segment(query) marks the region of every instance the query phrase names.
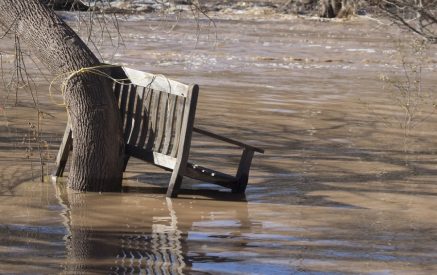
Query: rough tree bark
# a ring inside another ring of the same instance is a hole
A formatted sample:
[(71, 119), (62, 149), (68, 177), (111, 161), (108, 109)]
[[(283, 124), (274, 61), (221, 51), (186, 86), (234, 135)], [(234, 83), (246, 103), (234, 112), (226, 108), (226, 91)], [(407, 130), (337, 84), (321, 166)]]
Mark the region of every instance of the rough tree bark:
[[(114, 97), (109, 80), (91, 73), (80, 73), (73, 76), (69, 81), (64, 95), (68, 113), (72, 123), (74, 141), (72, 161), (69, 175), (68, 184), (72, 189), (83, 191), (119, 191), (121, 187), (124, 147), (120, 119)], [(4, 30), (15, 30), (19, 36), (38, 58), (55, 76), (99, 65), (99, 61), (74, 31), (40, 0), (0, 0), (0, 27)]]

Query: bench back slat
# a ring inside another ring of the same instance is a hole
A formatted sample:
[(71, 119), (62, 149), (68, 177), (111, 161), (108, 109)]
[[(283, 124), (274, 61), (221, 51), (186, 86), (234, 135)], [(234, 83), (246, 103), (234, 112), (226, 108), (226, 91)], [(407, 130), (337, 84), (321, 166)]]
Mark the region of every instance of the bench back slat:
[(170, 94), (165, 93), (161, 93), (160, 102), (160, 103), (158, 107), (158, 114), (157, 121), (158, 119), (157, 126), (157, 132), (153, 150), (157, 152), (160, 152), (161, 144), (164, 137), (165, 131), (165, 126), (167, 110), (168, 102), (168, 95)]
[(135, 103), (138, 96), (137, 95), (137, 86), (133, 85), (130, 85), (130, 87), (127, 102), (127, 107), (125, 111), (125, 116), (126, 118), (124, 124), (124, 138), (127, 143), (131, 134), (133, 124), (134, 112)]
[(149, 112), (151, 104), (151, 100), (152, 94), (151, 90), (143, 87), (142, 97), (143, 101), (143, 104), (141, 110), (141, 117), (142, 119), (141, 124), (141, 128), (137, 142), (137, 146), (141, 148), (143, 147), (146, 141), (147, 136), (149, 129), (150, 120), (149, 119)]
[(146, 151), (152, 151), (156, 137), (157, 128), (158, 110), (159, 105), (160, 101), (161, 93), (158, 91), (153, 90), (152, 93), (152, 101), (151, 106), (149, 112), (149, 131), (147, 135), (147, 142), (145, 148)]
[[(128, 144), (133, 145), (137, 144), (138, 137), (140, 132), (140, 129), (142, 125), (143, 103), (143, 99), (142, 95), (143, 91), (142, 87), (137, 87), (135, 99), (135, 104), (134, 113), (132, 117), (132, 129), (126, 140), (127, 145)], [(126, 131), (127, 133), (127, 129), (126, 127)]]
[(173, 134), (173, 130), (175, 123), (174, 124), (175, 120), (174, 117), (176, 106), (177, 100), (177, 96), (170, 94), (168, 100), (168, 107), (166, 120), (165, 127), (165, 135), (163, 143), (161, 150), (161, 154), (162, 153), (167, 155), (172, 141)]
[(117, 79), (114, 83), (113, 87), (115, 96), (119, 105), (122, 122), (127, 154), (147, 161), (152, 162), (156, 165), (169, 169), (173, 169), (176, 164), (179, 153), (180, 147), (186, 147), (185, 143), (190, 141), (186, 141), (187, 124), (194, 123), (187, 121), (188, 116), (187, 112), (191, 106), (187, 99), (191, 99), (192, 87), (167, 78), (163, 76), (146, 73), (123, 67), (113, 69), (113, 77)]
[(114, 82), (113, 89), (117, 104), (119, 104), (120, 95), (122, 86), (119, 82)]
[(171, 156), (176, 157), (177, 155), (178, 149), (178, 145), (180, 140), (181, 134), (182, 125), (183, 117), (177, 114), (183, 113), (183, 112), (185, 105), (185, 100), (177, 97), (176, 108), (175, 123), (174, 127), (173, 138), (172, 149), (170, 153)]
[(121, 118), (121, 122), (124, 128), (125, 123), (126, 111), (127, 104), (130, 87), (130, 85), (122, 85), (121, 90), (119, 107), (120, 109)]

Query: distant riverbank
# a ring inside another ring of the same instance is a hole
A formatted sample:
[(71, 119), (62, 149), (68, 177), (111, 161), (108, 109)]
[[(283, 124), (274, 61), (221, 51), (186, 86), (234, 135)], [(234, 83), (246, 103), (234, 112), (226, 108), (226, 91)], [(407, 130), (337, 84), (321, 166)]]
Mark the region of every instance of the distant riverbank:
[(85, 10), (90, 9), (105, 13), (113, 13), (134, 14), (138, 13), (165, 12), (171, 13), (189, 11), (200, 11), (204, 13), (216, 12), (235, 13), (241, 13), (243, 12), (265, 14), (287, 14), (316, 15), (318, 12), (318, 1), (305, 0), (299, 1), (271, 0), (272, 1), (254, 0), (250, 1), (232, 0), (226, 0), (222, 1), (216, 0), (201, 1), (183, 0), (160, 1), (152, 0), (119, 0), (97, 1), (90, 1), (56, 0), (46, 0), (47, 4), (52, 6), (55, 10), (64, 10), (68, 11), (75, 10)]

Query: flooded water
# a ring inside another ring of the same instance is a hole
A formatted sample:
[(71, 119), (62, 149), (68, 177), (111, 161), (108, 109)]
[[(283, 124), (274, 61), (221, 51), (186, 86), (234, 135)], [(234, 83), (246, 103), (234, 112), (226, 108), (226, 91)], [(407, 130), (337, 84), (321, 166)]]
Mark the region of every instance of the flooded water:
[[(217, 29), (207, 29), (207, 22), (201, 21), (201, 33), (197, 36), (195, 23), (183, 20), (175, 27), (159, 19), (139, 16), (120, 22), (125, 44), (116, 54), (112, 46), (104, 46), (101, 52), (106, 61), (154, 73), (160, 73), (181, 81), (200, 84), (200, 97), (195, 125), (265, 148), (266, 154), (255, 156), (245, 198), (237, 197), (206, 183), (184, 180), (182, 195), (177, 199), (165, 199), (165, 190), (170, 174), (136, 160), (130, 163), (124, 176), (124, 192), (120, 194), (78, 194), (65, 189), (62, 184), (41, 183), (37, 180), (41, 173), (33, 133), (36, 122), (29, 95), (18, 94), (18, 107), (2, 107), (0, 146), (0, 273), (21, 274), (268, 274), (431, 274), (437, 272), (437, 188), (435, 182), (437, 174), (437, 117), (434, 110), (437, 56), (433, 47), (422, 73), (423, 96), (409, 95), (410, 103), (416, 106), (412, 124), (405, 125), (402, 96), (383, 88), (380, 74), (402, 74), (402, 65), (396, 57), (398, 40), (406, 41), (410, 38), (395, 28), (364, 18), (343, 22), (330, 22), (278, 16), (244, 20), (237, 16), (222, 15), (216, 22)], [(48, 84), (37, 78), (40, 108), (47, 113), (42, 120), (43, 157), (55, 156), (65, 125), (66, 117), (60, 96), (47, 94)], [(229, 173), (234, 172), (239, 152), (224, 144), (194, 136), (191, 159)], [(44, 172), (54, 169), (52, 159), (47, 161)], [(3, 55), (5, 61), (11, 60), (11, 56)], [(13, 47), (6, 42), (1, 47)], [(6, 96), (6, 90), (2, 88), (2, 97)]]

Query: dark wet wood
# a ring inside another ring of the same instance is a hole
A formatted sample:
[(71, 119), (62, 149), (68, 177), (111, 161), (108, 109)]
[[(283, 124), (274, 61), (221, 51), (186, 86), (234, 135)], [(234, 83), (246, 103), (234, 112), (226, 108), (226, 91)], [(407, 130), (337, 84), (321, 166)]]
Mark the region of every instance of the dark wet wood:
[(253, 148), (245, 148), (243, 151), (236, 176), (237, 180), (237, 184), (232, 187), (232, 192), (235, 193), (245, 193), (245, 192), (249, 177), (249, 172), (252, 161), (253, 156), (255, 151), (251, 149)]
[(188, 163), (186, 168), (185, 175), (186, 176), (191, 178), (200, 180), (212, 183), (228, 188), (232, 188), (237, 183), (237, 179), (230, 175), (217, 171), (204, 167), (192, 163)]
[[(227, 137), (194, 127), (195, 115), (199, 90), (198, 84), (189, 86), (169, 79), (163, 76), (154, 75), (126, 68), (122, 68), (129, 78), (125, 78), (120, 70), (114, 69), (113, 73), (124, 81), (123, 85), (117, 82), (113, 86), (115, 95), (122, 118), (124, 135), (126, 145), (124, 163), (125, 169), (130, 157), (134, 157), (150, 163), (172, 172), (167, 192), (167, 197), (176, 197), (179, 192), (184, 175), (197, 180), (213, 183), (230, 189), (235, 193), (244, 193), (248, 182), (249, 172), (254, 152), (264, 153), (264, 150)], [(212, 169), (193, 164), (188, 162), (192, 136), (193, 131), (212, 138), (241, 147), (243, 151), (236, 176), (232, 176)], [(64, 139), (58, 154), (57, 167), (54, 176), (62, 176), (72, 139), (70, 126), (68, 125), (64, 135)]]
[(53, 176), (57, 177), (62, 176), (63, 173), (67, 162), (69, 153), (72, 148), (72, 136), (71, 125), (70, 121), (68, 121), (66, 129), (64, 133), (63, 139), (56, 159), (56, 169), (53, 174)]

